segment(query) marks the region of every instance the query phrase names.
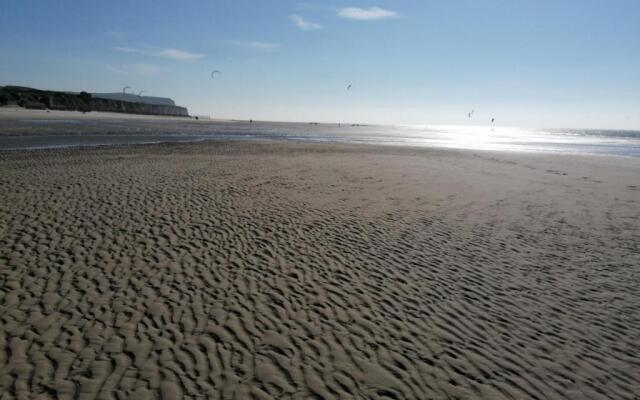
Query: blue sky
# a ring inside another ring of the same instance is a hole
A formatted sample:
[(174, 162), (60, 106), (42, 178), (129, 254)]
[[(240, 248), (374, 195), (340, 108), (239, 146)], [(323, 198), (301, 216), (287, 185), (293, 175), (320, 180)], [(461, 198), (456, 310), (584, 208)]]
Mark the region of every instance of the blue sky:
[[(282, 0), (107, 1), (77, 0), (55, 1), (5, 1), (0, 8), (0, 84), (18, 84), (54, 90), (120, 91), (125, 85), (149, 95), (169, 96), (195, 113), (219, 117), (303, 121), (330, 121), (399, 124), (485, 124), (494, 116), (500, 124), (544, 127), (607, 128), (640, 129), (640, 1), (634, 0), (465, 0), (435, 1), (419, 0), (324, 2), (302, 2)], [(213, 80), (208, 76), (213, 68), (223, 72)], [(472, 121), (466, 115), (472, 108), (475, 112)]]

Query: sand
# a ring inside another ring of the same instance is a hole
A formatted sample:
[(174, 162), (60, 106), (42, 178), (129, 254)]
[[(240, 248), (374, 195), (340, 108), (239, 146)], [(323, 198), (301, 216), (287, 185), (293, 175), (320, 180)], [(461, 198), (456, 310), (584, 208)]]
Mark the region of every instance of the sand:
[(268, 142), (210, 142), (194, 144), (0, 152), (0, 399), (180, 399), (638, 399), (640, 381), (640, 163), (635, 158), (526, 155), (363, 146), (291, 144)]
[(192, 132), (196, 133), (207, 132), (211, 131), (211, 125), (226, 126), (234, 123), (233, 121), (225, 120), (196, 119), (192, 118), (103, 112), (89, 112), (85, 113), (72, 111), (42, 110), (32, 110), (8, 106), (0, 107), (0, 138), (4, 136), (62, 135), (110, 134), (119, 135), (125, 134), (176, 133)]
[(190, 121), (195, 122), (197, 120), (185, 117), (165, 116), (119, 113), (96, 111), (87, 112), (71, 111), (49, 110), (37, 110), (27, 109), (16, 106), (2, 106), (0, 109), (0, 121), (5, 121), (25, 119), (48, 120), (63, 120), (67, 119), (80, 120), (125, 120), (130, 122), (138, 120), (159, 121)]

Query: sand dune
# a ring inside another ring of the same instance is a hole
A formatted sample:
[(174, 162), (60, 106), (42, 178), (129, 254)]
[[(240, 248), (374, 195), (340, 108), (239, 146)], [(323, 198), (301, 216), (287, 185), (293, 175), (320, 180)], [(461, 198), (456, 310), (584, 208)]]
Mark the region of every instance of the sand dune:
[(243, 399), (636, 399), (640, 389), (640, 195), (636, 186), (640, 165), (634, 159), (493, 154), (356, 146), (213, 142), (196, 144), (0, 153), (0, 399), (176, 399), (180, 398)]

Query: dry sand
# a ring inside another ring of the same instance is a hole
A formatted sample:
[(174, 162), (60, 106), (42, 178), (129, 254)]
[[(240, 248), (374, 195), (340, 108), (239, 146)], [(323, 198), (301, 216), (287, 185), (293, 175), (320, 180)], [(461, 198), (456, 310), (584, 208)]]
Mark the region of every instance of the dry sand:
[(640, 391), (640, 167), (637, 159), (479, 153), (378, 147), (239, 142), (11, 152), (0, 153), (0, 398), (155, 399), (201, 398), (224, 399), (637, 399)]
[(22, 119), (51, 120), (63, 120), (67, 119), (80, 120), (120, 120), (133, 121), (138, 120), (161, 121), (190, 121), (197, 122), (197, 120), (183, 117), (148, 115), (120, 113), (93, 111), (84, 113), (76, 111), (42, 110), (33, 110), (15, 106), (2, 106), (0, 109), (0, 121)]
[(115, 134), (158, 133), (209, 132), (212, 124), (224, 126), (237, 123), (229, 120), (196, 119), (191, 118), (102, 112), (92, 112), (84, 113), (72, 111), (38, 110), (30, 110), (17, 107), (6, 107), (0, 107), (0, 137), (7, 136), (58, 135)]

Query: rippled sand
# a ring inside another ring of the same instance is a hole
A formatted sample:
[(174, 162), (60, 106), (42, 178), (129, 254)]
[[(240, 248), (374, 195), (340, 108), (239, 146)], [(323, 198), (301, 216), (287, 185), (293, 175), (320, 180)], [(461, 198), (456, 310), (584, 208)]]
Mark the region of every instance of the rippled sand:
[(201, 398), (224, 399), (632, 399), (640, 393), (640, 167), (637, 159), (534, 156), (375, 147), (237, 142), (0, 153), (0, 398), (155, 399)]

